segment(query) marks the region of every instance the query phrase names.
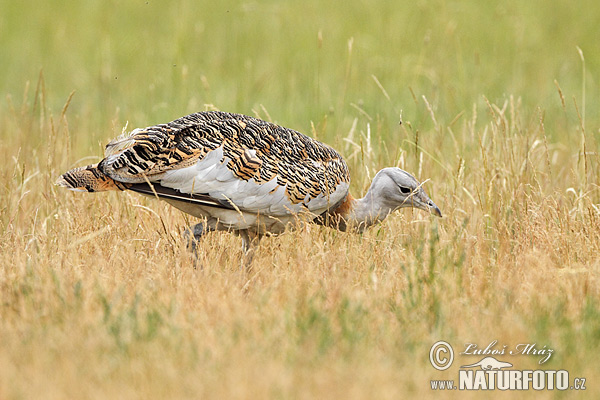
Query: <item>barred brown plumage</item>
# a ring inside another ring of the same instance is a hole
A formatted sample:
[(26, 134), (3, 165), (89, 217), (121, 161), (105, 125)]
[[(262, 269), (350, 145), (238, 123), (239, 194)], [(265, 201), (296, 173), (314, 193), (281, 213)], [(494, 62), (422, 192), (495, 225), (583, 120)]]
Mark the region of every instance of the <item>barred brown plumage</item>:
[(340, 155), (330, 147), (297, 131), (245, 115), (214, 111), (191, 114), (168, 123), (135, 130), (110, 142), (106, 147), (105, 157), (99, 164), (68, 171), (59, 178), (56, 184), (75, 190), (94, 192), (104, 190), (128, 189), (148, 195), (159, 197), (185, 212), (205, 219), (204, 223), (197, 225), (192, 232), (196, 238), (211, 230), (232, 230), (243, 236), (246, 250), (250, 235), (258, 237), (268, 233), (279, 233), (302, 212), (317, 223), (329, 225), (343, 230), (350, 229), (361, 230), (381, 220), (397, 208), (409, 206), (425, 209), (441, 216), (439, 209), (428, 197), (413, 176), (397, 168), (386, 168), (377, 174), (366, 197), (357, 201), (347, 194), (350, 181), (348, 166)]

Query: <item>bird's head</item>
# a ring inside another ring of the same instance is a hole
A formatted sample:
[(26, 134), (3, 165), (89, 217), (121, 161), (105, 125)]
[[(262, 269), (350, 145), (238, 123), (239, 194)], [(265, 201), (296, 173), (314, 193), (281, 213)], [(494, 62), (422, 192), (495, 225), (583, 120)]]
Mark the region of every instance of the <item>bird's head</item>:
[(437, 216), (441, 217), (442, 215), (440, 210), (424, 191), (421, 184), (417, 181), (415, 177), (400, 168), (392, 167), (385, 168), (378, 172), (373, 182), (373, 185), (380, 197), (379, 201), (383, 202), (388, 207), (393, 210), (405, 207), (412, 207), (428, 211)]

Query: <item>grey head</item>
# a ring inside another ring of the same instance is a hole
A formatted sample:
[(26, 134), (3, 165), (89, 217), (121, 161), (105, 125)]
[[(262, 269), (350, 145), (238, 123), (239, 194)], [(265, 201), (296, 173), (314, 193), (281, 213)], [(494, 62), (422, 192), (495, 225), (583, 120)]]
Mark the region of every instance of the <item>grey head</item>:
[(412, 207), (427, 211), (441, 218), (442, 214), (438, 207), (429, 197), (423, 189), (421, 184), (409, 173), (399, 168), (390, 167), (385, 168), (378, 172), (374, 179), (370, 191), (379, 198), (372, 201), (379, 203), (380, 209), (388, 209), (392, 211), (405, 207)]

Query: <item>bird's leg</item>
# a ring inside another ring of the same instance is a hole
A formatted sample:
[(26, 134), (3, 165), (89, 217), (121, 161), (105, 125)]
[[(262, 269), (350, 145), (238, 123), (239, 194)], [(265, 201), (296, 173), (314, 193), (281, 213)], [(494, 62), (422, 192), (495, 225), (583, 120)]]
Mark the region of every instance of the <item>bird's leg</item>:
[(196, 256), (197, 244), (201, 237), (210, 232), (215, 230), (215, 227), (212, 227), (208, 220), (204, 222), (199, 223), (189, 228), (184, 231), (184, 236), (187, 242), (187, 246)]
[(247, 230), (239, 230), (238, 233), (242, 239), (242, 249), (244, 253), (242, 259), (242, 268), (249, 272), (251, 269), (251, 265), (254, 255), (256, 247), (261, 239), (261, 235)]

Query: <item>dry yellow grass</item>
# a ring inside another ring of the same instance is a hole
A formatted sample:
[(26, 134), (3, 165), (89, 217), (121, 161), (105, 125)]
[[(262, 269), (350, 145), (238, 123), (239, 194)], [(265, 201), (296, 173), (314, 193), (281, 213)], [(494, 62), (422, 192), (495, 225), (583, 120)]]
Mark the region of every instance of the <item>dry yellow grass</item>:
[[(518, 103), (512, 99), (499, 106), (490, 104), (486, 115), (464, 115), (451, 127), (436, 128), (451, 136), (457, 151), (451, 155), (436, 151), (434, 133), (420, 138), (420, 151), (408, 142), (399, 147), (400, 164), (418, 165), (420, 178), (433, 178), (425, 185), (446, 216), (441, 220), (416, 211), (402, 211), (360, 236), (313, 226), (262, 241), (249, 273), (240, 269), (240, 239), (223, 232), (209, 235), (200, 245), (200, 268), (192, 269), (192, 257), (181, 238), (182, 229), (194, 221), (166, 204), (131, 193), (79, 194), (52, 186), (55, 178), (81, 156), (70, 149), (68, 115), (26, 105), (6, 119), (13, 134), (1, 143), (5, 159), (0, 170), (1, 250), (0, 398), (362, 398), (439, 397), (444, 394), (430, 391), (429, 379), (453, 379), (451, 374), (437, 372), (429, 365), (428, 350), (435, 341), (487, 343), (494, 339), (507, 343), (535, 342), (553, 347), (556, 352), (547, 368), (564, 369), (588, 379), (588, 399), (600, 393), (594, 382), (600, 376), (595, 354), (600, 340), (599, 298), (600, 236), (597, 177), (599, 172), (593, 139), (580, 133), (581, 141), (549, 142), (536, 114), (525, 124)], [(367, 144), (367, 119), (356, 122), (363, 131), (362, 152), (351, 158), (355, 192), (364, 188), (383, 156)], [(525, 357), (518, 361), (520, 368), (535, 367), (535, 360)], [(397, 133), (410, 139), (410, 122)]]
[[(314, 399), (481, 398), (492, 393), (431, 391), (431, 379), (456, 379), (459, 364), (479, 360), (458, 355), (449, 371), (435, 371), (428, 359), (432, 343), (447, 339), (458, 352), (462, 343), (536, 343), (556, 350), (543, 369), (567, 369), (572, 377), (587, 377), (586, 392), (518, 392), (513, 397), (600, 399), (600, 210), (600, 107), (598, 34), (599, 2), (562, 0), (448, 1), (355, 0), (286, 2), (221, 0), (158, 2), (63, 1), (53, 2), (0, 0), (0, 285), (0, 399)], [(75, 194), (52, 185), (66, 169), (98, 160), (104, 145), (129, 122), (129, 128), (161, 123), (204, 108), (211, 103), (225, 111), (259, 115), (327, 142), (346, 156), (352, 172), (352, 194), (362, 195), (377, 169), (395, 164), (415, 174), (444, 214), (442, 220), (411, 209), (399, 212), (360, 236), (311, 225), (261, 242), (250, 273), (240, 270), (241, 240), (226, 233), (210, 234), (200, 245), (198, 269), (180, 234), (194, 220), (163, 203), (131, 193)], [(536, 357), (518, 356), (508, 359), (517, 369), (538, 368)]]

